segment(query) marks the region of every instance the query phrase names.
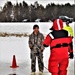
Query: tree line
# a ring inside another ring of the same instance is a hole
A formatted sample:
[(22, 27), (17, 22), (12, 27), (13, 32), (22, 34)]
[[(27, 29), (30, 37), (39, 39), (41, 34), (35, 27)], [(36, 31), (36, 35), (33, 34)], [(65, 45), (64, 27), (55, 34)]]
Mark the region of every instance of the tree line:
[(75, 4), (72, 4), (72, 5), (69, 3), (63, 4), (65, 5), (61, 4), (62, 5), (57, 4), (57, 5), (53, 3), (47, 4), (45, 8), (41, 3), (40, 5), (37, 1), (33, 4), (29, 5), (24, 1), (22, 3), (18, 3), (18, 1), (14, 6), (14, 3), (13, 5), (11, 1), (7, 1), (0, 12), (0, 22), (24, 22), (22, 21), (27, 20), (29, 22), (33, 22), (37, 19), (41, 19), (42, 22), (48, 22), (50, 19), (52, 21), (62, 15), (62, 16), (66, 16), (70, 17), (75, 18)]

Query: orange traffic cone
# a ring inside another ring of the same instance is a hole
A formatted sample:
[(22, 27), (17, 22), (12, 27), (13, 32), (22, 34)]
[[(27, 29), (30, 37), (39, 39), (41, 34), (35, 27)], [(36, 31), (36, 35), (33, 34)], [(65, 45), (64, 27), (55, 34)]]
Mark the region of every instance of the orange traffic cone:
[(13, 55), (12, 66), (9, 67), (14, 68), (20, 67), (19, 66), (18, 67), (16, 63), (16, 59), (15, 55)]

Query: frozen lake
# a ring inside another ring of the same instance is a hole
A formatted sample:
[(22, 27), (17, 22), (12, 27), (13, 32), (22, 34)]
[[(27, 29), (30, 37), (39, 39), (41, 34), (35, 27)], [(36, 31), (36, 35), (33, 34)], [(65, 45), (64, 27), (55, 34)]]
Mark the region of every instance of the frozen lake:
[[(11, 64), (13, 55), (15, 55), (17, 60), (17, 62), (20, 67), (20, 68), (16, 70), (17, 73), (21, 75), (25, 75), (23, 74), (27, 75), (27, 74), (29, 75), (30, 71), (30, 50), (28, 46), (28, 37), (20, 37), (22, 38), (18, 37), (0, 37), (0, 65), (1, 63), (0, 71), (1, 69), (0, 75), (4, 75), (9, 74), (13, 72), (9, 67)], [(49, 29), (52, 25), (52, 23), (0, 23), (0, 32), (16, 33), (26, 33), (31, 34), (33, 30), (33, 28), (32, 30), (34, 24), (38, 24), (40, 28), (40, 32), (41, 32), (46, 35), (47, 34), (50, 32)], [(47, 68), (48, 62), (47, 64), (50, 53), (49, 47), (45, 49), (44, 54), (44, 59), (45, 65)], [(72, 60), (70, 60), (69, 70), (68, 74), (69, 73), (68, 75), (74, 75), (74, 59)], [(73, 23), (69, 25), (73, 28), (73, 32), (74, 30), (74, 23)], [(46, 69), (45, 70), (45, 74), (43, 75), (49, 75)], [(29, 69), (29, 72), (26, 71)]]
[[(28, 61), (29, 57), (29, 52), (30, 50), (28, 46), (28, 37), (20, 37), (22, 38), (16, 37), (0, 37), (0, 51), (1, 55), (0, 60), (3, 61), (10, 62), (10, 61), (12, 57), (12, 55), (16, 55), (17, 58), (19, 62), (22, 62), (26, 60), (27, 59)], [(33, 25), (37, 23), (3, 23), (5, 24), (1, 23), (0, 26), (0, 32), (16, 33), (26, 33), (31, 34), (33, 30)], [(38, 23), (38, 24), (40, 28), (40, 32), (42, 32), (44, 34), (48, 34), (49, 33), (49, 29), (52, 25), (52, 23)], [(8, 53), (8, 58), (6, 58), (6, 57)]]

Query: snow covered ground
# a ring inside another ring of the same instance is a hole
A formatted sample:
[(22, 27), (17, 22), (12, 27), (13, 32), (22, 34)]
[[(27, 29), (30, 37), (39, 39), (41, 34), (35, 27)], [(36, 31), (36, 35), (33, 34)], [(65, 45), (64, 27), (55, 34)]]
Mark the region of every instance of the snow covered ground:
[[(12, 73), (16, 73), (16, 75), (30, 75), (30, 50), (28, 46), (28, 37), (20, 37), (22, 38), (18, 37), (0, 37), (0, 75), (11, 75)], [(16, 33), (26, 33), (31, 34), (33, 30), (33, 28), (32, 30), (34, 24), (38, 24), (40, 28), (40, 32), (41, 32), (46, 35), (47, 34), (51, 31), (49, 29), (52, 25), (53, 24), (49, 22), (47, 23), (0, 23), (0, 32)], [(44, 54), (44, 63), (47, 68), (48, 62), (48, 60), (50, 53), (49, 47), (45, 49)], [(74, 75), (74, 59), (72, 60), (70, 60), (68, 71), (68, 75)], [(16, 57), (17, 63), (19, 66), (20, 67), (14, 70), (10, 68), (10, 67), (12, 63), (12, 60), (14, 54)], [(50, 75), (50, 74), (45, 68), (44, 75)], [(69, 25), (73, 28), (73, 32), (74, 30), (74, 23), (73, 23)], [(37, 73), (38, 71), (38, 65), (37, 67)], [(75, 54), (75, 51), (74, 52)]]

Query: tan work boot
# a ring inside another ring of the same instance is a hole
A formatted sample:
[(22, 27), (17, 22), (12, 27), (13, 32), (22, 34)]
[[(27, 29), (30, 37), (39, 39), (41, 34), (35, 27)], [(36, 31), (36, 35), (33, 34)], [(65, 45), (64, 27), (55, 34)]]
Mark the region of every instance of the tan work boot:
[(39, 75), (43, 75), (43, 72), (41, 71), (39, 71)]
[(31, 72), (31, 75), (35, 75), (35, 72)]

